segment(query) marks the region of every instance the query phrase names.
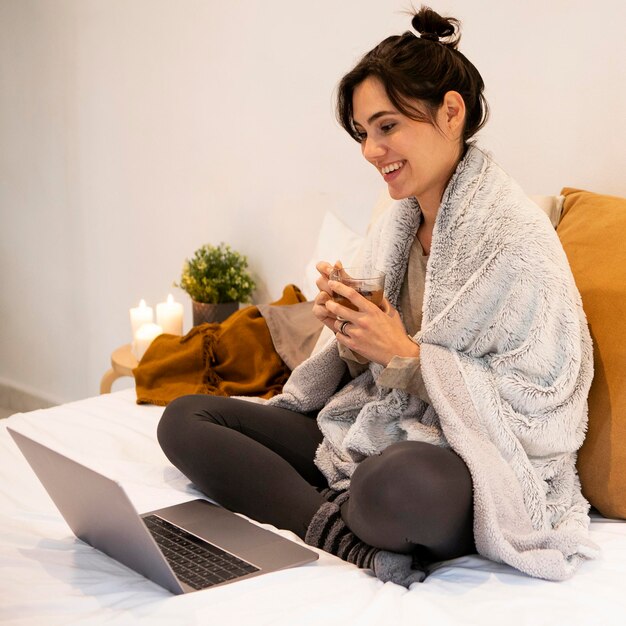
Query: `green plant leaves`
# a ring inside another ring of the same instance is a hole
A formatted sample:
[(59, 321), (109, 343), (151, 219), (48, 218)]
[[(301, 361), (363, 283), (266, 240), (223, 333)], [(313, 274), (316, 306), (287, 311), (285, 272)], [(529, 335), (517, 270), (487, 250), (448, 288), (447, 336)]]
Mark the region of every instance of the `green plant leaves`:
[(198, 302), (214, 304), (224, 302), (248, 302), (252, 293), (256, 287), (255, 283), (247, 269), (248, 265), (247, 258), (222, 242), (219, 246), (206, 244), (196, 250), (192, 259), (186, 259), (184, 263), (180, 283), (176, 286), (181, 288), (189, 294), (192, 299)]

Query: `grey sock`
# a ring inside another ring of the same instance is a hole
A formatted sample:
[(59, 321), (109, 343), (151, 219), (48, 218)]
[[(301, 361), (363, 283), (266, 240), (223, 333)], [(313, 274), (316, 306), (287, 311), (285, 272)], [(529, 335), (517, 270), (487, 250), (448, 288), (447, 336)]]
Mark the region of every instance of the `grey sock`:
[(349, 491), (339, 492), (328, 489), (321, 493), (328, 501), (322, 504), (309, 524), (305, 538), (305, 542), (309, 545), (320, 548), (362, 568), (372, 569), (378, 578), (384, 582), (390, 581), (408, 588), (414, 582), (421, 582), (426, 578), (426, 573), (420, 569), (413, 569), (415, 566), (413, 556), (408, 554), (401, 554), (378, 549), (368, 545), (353, 534), (342, 519), (340, 507), (349, 497)]
[(304, 541), (309, 545), (320, 548), (362, 568), (372, 568), (372, 560), (378, 550), (366, 544), (356, 537), (345, 524), (341, 516), (340, 505), (337, 501), (345, 501), (347, 495), (342, 494), (332, 502), (325, 502), (316, 513), (310, 523)]
[(329, 502), (334, 502), (341, 506), (349, 497), (349, 491), (346, 490), (342, 491), (338, 491), (328, 487), (327, 488), (321, 489), (320, 493), (325, 500)]
[(378, 579), (384, 582), (390, 581), (408, 588), (413, 582), (421, 582), (426, 578), (426, 573), (419, 569), (413, 569), (415, 565), (413, 561), (413, 556), (409, 554), (402, 554), (381, 550), (374, 555), (372, 568)]

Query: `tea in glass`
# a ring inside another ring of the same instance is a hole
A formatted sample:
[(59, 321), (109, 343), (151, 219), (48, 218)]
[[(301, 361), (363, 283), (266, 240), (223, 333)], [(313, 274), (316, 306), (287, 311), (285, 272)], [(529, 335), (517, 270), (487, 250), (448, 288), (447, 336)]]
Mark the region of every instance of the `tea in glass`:
[[(351, 287), (361, 294), (361, 295), (381, 308), (384, 295), (384, 291), (385, 275), (382, 271), (367, 267), (350, 267), (346, 268), (336, 268), (331, 271), (328, 279), (340, 282)], [(332, 298), (335, 302), (353, 310), (359, 310), (356, 306), (346, 298), (333, 292)]]

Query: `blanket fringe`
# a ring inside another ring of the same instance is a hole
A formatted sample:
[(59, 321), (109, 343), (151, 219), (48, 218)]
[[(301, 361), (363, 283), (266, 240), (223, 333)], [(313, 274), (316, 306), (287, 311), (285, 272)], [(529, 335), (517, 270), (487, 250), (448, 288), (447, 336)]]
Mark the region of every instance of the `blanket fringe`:
[(222, 396), (226, 395), (219, 389), (220, 385), (223, 381), (221, 377), (217, 375), (214, 369), (216, 358), (215, 354), (220, 326), (219, 324), (208, 324), (200, 326), (213, 326), (216, 328), (203, 328), (203, 356), (204, 368), (202, 376), (202, 382), (205, 394), (216, 395)]

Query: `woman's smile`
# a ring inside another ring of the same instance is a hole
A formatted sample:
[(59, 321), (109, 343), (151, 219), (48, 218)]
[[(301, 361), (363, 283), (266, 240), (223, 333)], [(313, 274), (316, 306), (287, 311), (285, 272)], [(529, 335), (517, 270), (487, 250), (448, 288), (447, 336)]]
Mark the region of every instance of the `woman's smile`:
[(385, 182), (389, 183), (397, 178), (400, 174), (400, 172), (406, 162), (405, 160), (400, 160), (383, 166), (379, 168)]

